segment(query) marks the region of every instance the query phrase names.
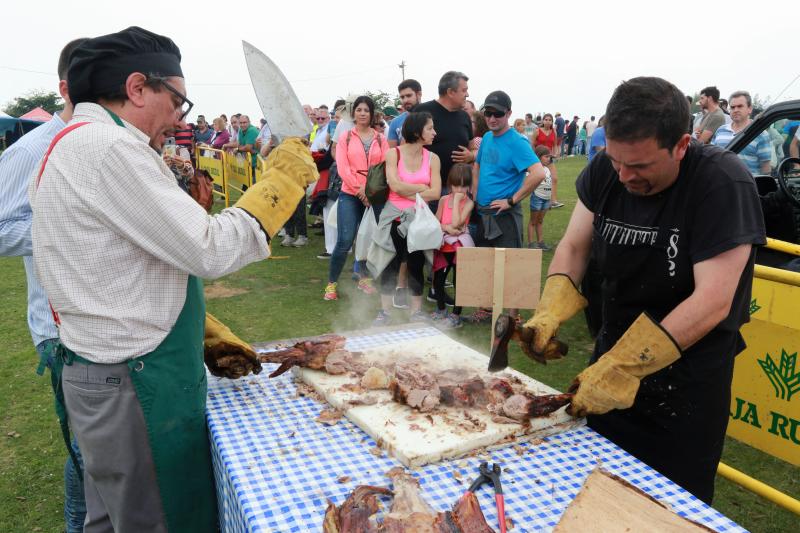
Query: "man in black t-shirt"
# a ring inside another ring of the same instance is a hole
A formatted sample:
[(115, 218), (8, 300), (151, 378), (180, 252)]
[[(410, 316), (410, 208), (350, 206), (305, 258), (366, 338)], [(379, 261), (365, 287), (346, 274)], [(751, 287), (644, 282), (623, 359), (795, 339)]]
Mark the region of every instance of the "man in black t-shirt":
[[(447, 184), (447, 177), (451, 167), (456, 163), (473, 163), (475, 159), (474, 147), (471, 142), (472, 136), (472, 126), (470, 116), (462, 109), (468, 96), (468, 78), (464, 73), (453, 71), (448, 71), (441, 78), (438, 85), (438, 99), (419, 104), (412, 110), (416, 112), (425, 111), (432, 115), (436, 134), (433, 143), (427, 148), (432, 152), (438, 155), (441, 162), (441, 180), (443, 184)], [(443, 186), (442, 195), (446, 194), (446, 187)]]
[(577, 416), (588, 415), (588, 425), (708, 503), (713, 497), (715, 472), (721, 455), (728, 418), (734, 357), (746, 347), (738, 329), (747, 322), (754, 265), (754, 245), (765, 244), (764, 224), (755, 183), (736, 154), (693, 141), (685, 129), (690, 116), (687, 100), (675, 86), (659, 78), (636, 78), (619, 85), (609, 102), (605, 117), (606, 147), (584, 170), (577, 181), (578, 202), (565, 235), (554, 255), (539, 307), (526, 327), (535, 331), (535, 339), (522, 348), (537, 361), (558, 357), (550, 343), (560, 324), (587, 304), (575, 287), (583, 279), (590, 256), (599, 270), (600, 287), (586, 295), (602, 301), (602, 320), (590, 366), (578, 375), (572, 388), (575, 395), (570, 410)]

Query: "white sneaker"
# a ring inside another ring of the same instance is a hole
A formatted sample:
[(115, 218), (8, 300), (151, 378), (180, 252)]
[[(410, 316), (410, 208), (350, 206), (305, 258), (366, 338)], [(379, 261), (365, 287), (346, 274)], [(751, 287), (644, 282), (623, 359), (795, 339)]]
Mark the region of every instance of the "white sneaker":
[(281, 228), (277, 234), (277, 237), (282, 237), (282, 238), (287, 236), (285, 229)]
[(283, 239), (280, 244), (285, 247), (291, 246), (294, 244), (295, 240), (294, 238), (288, 235), (286, 235)]
[(292, 244), (292, 246), (296, 247), (300, 247), (305, 246), (308, 244), (308, 239), (306, 236), (300, 235), (295, 240)]

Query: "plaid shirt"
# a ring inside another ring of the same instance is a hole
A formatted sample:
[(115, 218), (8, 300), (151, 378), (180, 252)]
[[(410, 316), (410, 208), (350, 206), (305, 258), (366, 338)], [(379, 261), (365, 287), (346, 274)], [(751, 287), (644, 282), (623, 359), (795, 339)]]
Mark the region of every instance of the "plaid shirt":
[(255, 220), (239, 208), (230, 208), (213, 217), (179, 188), (174, 177), (157, 152), (149, 146), (149, 136), (127, 122), (124, 129), (116, 125), (109, 114), (98, 104), (80, 103), (71, 122), (89, 122), (65, 135), (52, 151), (37, 190), (33, 179), (29, 191), (33, 213), (33, 250), (37, 274), (61, 320), (60, 337), (66, 346), (91, 361), (110, 365), (151, 353), (169, 333), (184, 305), (188, 274), (206, 278), (220, 277), (270, 255), (266, 238)]

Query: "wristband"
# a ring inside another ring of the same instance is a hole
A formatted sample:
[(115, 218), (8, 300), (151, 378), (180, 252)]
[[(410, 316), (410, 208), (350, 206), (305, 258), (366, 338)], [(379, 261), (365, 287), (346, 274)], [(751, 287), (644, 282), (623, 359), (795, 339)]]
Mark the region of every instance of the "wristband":
[(516, 204), (515, 203), (513, 200), (513, 196), (507, 198), (507, 201), (510, 207), (512, 207)]

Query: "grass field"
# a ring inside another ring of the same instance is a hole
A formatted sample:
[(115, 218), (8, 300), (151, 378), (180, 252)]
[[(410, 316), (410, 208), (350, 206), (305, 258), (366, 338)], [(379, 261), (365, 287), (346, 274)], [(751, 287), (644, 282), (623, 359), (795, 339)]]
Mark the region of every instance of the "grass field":
[[(66, 455), (53, 409), (48, 379), (35, 376), (36, 356), (26, 325), (26, 292), (24, 270), (20, 258), (0, 258), (0, 292), (4, 300), (0, 314), (0, 433), (0, 532), (61, 531), (63, 524), (62, 516), (63, 466)], [(322, 293), (327, 274), (328, 262), (315, 257), (323, 248), (322, 238), (309, 229), (310, 245), (305, 248), (274, 248), (274, 255), (287, 258), (260, 262), (222, 279), (206, 283), (209, 310), (245, 339), (252, 342), (368, 327), (378, 308), (377, 297), (368, 297), (355, 290), (346, 270), (340, 281), (340, 301), (323, 302)], [(751, 531), (776, 532), (797, 530), (798, 517), (718, 477), (715, 507)], [(592, 345), (581, 317), (576, 317), (563, 327), (560, 334), (570, 345), (570, 356), (545, 367), (524, 358), (515, 345), (511, 353), (513, 366), (541, 381), (563, 390), (586, 364)], [(723, 458), (726, 463), (795, 497), (800, 497), (800, 469), (728, 438)], [(563, 233), (575, 200), (574, 179), (586, 161), (582, 156), (559, 162), (559, 197), (567, 207), (550, 211), (545, 220), (546, 241), (554, 244)], [(452, 333), (461, 342), (488, 353), (489, 326), (467, 326)], [(553, 252), (546, 252), (544, 272)]]

